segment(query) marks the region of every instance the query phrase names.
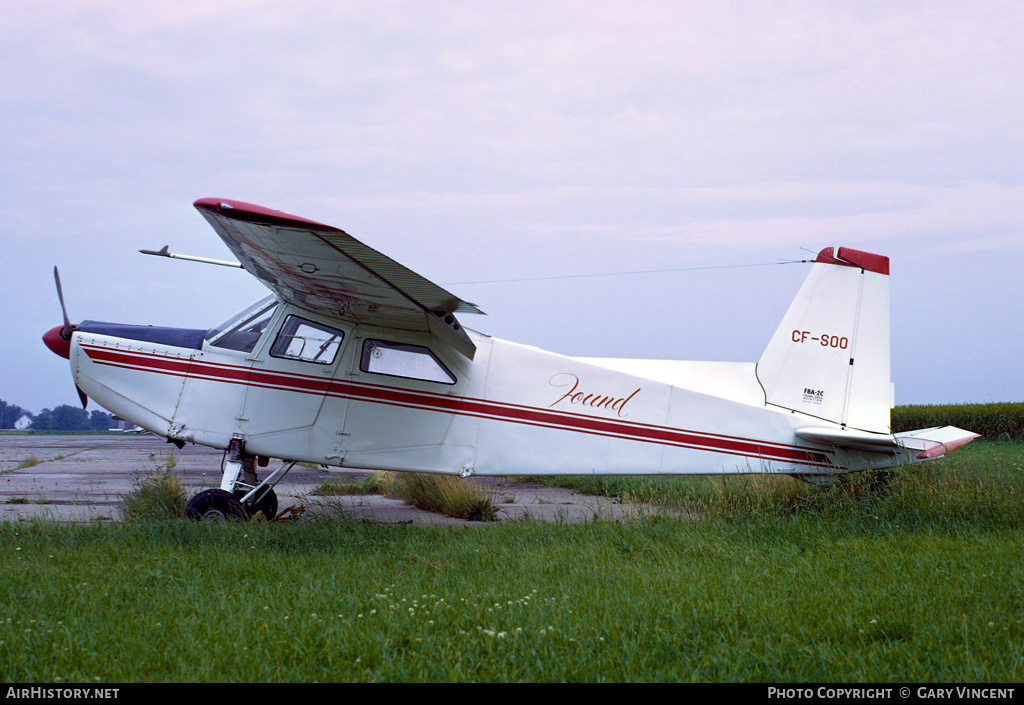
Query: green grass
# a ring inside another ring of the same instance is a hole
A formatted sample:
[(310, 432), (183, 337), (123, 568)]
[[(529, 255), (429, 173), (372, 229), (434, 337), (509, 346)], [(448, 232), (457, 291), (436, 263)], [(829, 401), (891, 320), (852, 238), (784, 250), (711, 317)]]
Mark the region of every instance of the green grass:
[(588, 476), (543, 478), (539, 481), (555, 486), (567, 486), (582, 492), (620, 497), (627, 501), (653, 503), (691, 512), (699, 516), (741, 520), (784, 520), (794, 516), (817, 517), (825, 521), (844, 521), (865, 513), (907, 526), (923, 523), (947, 524), (958, 521), (995, 528), (1020, 528), (1024, 515), (1024, 442), (977, 441), (940, 460), (880, 474), (864, 473), (846, 475), (832, 488), (816, 487), (783, 475), (636, 477), (604, 477)]
[(344, 496), (353, 495), (374, 494), (376, 492), (368, 491), (364, 484), (351, 481), (344, 479), (329, 478), (318, 485), (308, 493), (311, 495), (321, 497)]
[(370, 474), (361, 481), (356, 481), (344, 476), (333, 476), (329, 477), (310, 491), (310, 495), (321, 497), (373, 494), (389, 495), (394, 493), (396, 472), (377, 471)]
[(509, 522), (472, 529), (416, 528), (341, 521), (207, 525), (190, 521), (126, 522), (116, 525), (0, 524), (0, 671), (10, 682), (251, 681), (539, 681), (1018, 682), (1024, 679), (1024, 472), (1024, 444), (977, 443), (914, 474), (899, 471), (883, 492), (865, 483), (824, 491), (778, 478), (693, 479), (683, 484), (635, 480), (616, 485), (617, 492), (639, 492), (700, 511), (700, 520), (658, 517), (621, 523), (558, 524)]

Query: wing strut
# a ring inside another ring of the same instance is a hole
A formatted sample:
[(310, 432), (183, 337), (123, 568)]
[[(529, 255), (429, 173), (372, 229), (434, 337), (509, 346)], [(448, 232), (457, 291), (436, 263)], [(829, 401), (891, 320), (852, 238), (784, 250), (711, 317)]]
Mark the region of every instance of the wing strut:
[(165, 245), (160, 251), (146, 250), (139, 250), (140, 253), (148, 255), (160, 256), (170, 258), (179, 259), (235, 268), (240, 268), (244, 269), (243, 265), (237, 262), (228, 261), (174, 253), (169, 252), (169, 246)]

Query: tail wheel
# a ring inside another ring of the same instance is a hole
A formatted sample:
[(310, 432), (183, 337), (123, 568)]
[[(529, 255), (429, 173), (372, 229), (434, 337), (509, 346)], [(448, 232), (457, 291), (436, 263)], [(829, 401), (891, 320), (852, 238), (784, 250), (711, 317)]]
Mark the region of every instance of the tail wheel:
[(186, 517), (199, 521), (218, 521), (244, 519), (246, 515), (241, 503), (232, 493), (219, 489), (208, 489), (197, 494), (188, 502), (186, 510)]

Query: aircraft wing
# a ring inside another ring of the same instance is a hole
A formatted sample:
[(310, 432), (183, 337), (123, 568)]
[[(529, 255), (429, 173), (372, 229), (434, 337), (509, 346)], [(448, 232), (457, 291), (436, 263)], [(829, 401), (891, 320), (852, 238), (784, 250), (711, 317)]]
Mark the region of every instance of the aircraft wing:
[(473, 304), (462, 300), (337, 228), (253, 204), (226, 199), (202, 198), (193, 204), (212, 226), (246, 270), (287, 302), (329, 318), (342, 317), (364, 323), (405, 330), (430, 332), (470, 359), (474, 356), (475, 346), (454, 316), (455, 313), (483, 313)]

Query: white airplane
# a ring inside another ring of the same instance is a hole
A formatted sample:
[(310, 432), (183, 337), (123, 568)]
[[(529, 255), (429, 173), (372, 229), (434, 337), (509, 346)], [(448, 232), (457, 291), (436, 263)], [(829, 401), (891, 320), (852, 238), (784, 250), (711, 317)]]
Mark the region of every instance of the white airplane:
[[(118, 416), (176, 444), (194, 443), (225, 450), (220, 488), (200, 492), (189, 502), (189, 515), (197, 519), (277, 513), (273, 487), (297, 461), (339, 467), (470, 475), (635, 475), (781, 473), (824, 484), (837, 474), (908, 465), (941, 456), (979, 436), (952, 426), (895, 434), (890, 429), (889, 258), (846, 248), (824, 248), (759, 361), (740, 363), (570, 357), (495, 338), (463, 327), (455, 315), (483, 312), (336, 228), (244, 202), (205, 197), (194, 204), (241, 263), (213, 262), (242, 267), (273, 292), (212, 329), (200, 330), (95, 322), (70, 323), (54, 268), (65, 322), (44, 334), (47, 347), (69, 360), (78, 391)], [(257, 476), (273, 457), (284, 461), (276, 471)], [(167, 247), (151, 254), (203, 260), (169, 253)]]

